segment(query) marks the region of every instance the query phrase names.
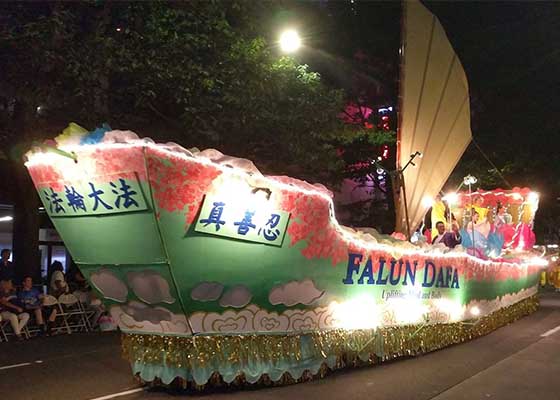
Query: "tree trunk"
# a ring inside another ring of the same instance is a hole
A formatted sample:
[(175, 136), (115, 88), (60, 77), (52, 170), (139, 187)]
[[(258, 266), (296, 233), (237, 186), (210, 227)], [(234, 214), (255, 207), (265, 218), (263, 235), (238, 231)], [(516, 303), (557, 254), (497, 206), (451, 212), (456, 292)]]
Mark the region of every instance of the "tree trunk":
[(41, 277), (41, 271), (39, 249), (39, 230), (40, 226), (38, 210), (39, 200), (30, 177), (23, 163), (13, 162), (13, 176), (15, 185), (14, 206), (13, 235), (13, 258), (16, 270), (17, 279), (19, 280), (28, 275), (32, 276), (35, 282), (39, 282)]
[[(10, 156), (10, 174), (13, 186), (14, 217), (13, 224), (13, 258), (16, 270), (16, 279), (21, 279), (26, 275), (31, 275), (37, 283), (40, 277), (39, 234), (40, 223), (38, 211), (39, 199), (29, 174), (24, 164), (22, 155), (16, 150), (18, 146), (14, 144)], [(33, 106), (20, 99), (16, 104), (13, 121), (14, 132), (18, 132), (22, 143), (30, 143), (35, 132)]]

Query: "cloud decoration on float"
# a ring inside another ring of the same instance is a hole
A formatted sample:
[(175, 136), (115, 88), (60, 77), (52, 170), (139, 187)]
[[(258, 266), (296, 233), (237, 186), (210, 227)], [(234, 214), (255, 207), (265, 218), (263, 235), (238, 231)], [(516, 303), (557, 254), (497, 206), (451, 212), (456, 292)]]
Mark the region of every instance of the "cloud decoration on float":
[(119, 302), (126, 302), (128, 294), (128, 289), (125, 283), (114, 273), (110, 270), (106, 268), (99, 269), (99, 271), (92, 273), (90, 278), (95, 287), (98, 289), (105, 298)]
[(157, 272), (152, 270), (143, 270), (145, 271), (129, 272), (126, 274), (129, 286), (131, 287), (137, 297), (146, 303), (151, 304), (164, 303), (171, 304), (175, 302), (175, 298), (171, 296), (169, 282)]
[(324, 292), (316, 288), (314, 282), (310, 279), (306, 279), (302, 281), (292, 281), (285, 284), (276, 286), (272, 288), (269, 294), (269, 300), (272, 305), (282, 304), (288, 306), (293, 306), (300, 303), (306, 305), (311, 304), (323, 296)]
[(230, 307), (241, 308), (248, 304), (252, 298), (252, 294), (246, 286), (242, 285), (236, 285), (227, 290), (221, 298), (219, 304), (223, 307)]
[(139, 302), (131, 301), (128, 305), (122, 306), (122, 310), (127, 314), (131, 316), (135, 321), (140, 322), (147, 321), (153, 324), (157, 324), (163, 321), (172, 321), (172, 313), (168, 310), (160, 307), (154, 308), (146, 305)]
[(224, 285), (218, 282), (201, 282), (191, 290), (191, 299), (204, 302), (217, 300), (221, 295), (224, 289)]
[(138, 331), (148, 333), (165, 333), (178, 334), (191, 333), (187, 319), (183, 314), (175, 314), (162, 307), (152, 307), (136, 301), (132, 301), (125, 305), (114, 305), (110, 307), (110, 312), (111, 316), (117, 323), (120, 329), (124, 331)]

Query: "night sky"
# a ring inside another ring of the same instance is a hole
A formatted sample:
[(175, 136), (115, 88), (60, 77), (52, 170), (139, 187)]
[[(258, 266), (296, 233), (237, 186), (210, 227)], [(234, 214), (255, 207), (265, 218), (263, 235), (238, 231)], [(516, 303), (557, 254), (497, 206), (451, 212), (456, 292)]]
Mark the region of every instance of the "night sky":
[[(439, 17), (464, 66), (469, 81), (471, 98), (471, 121), (473, 137), (499, 169), (510, 165), (504, 176), (512, 186), (528, 186), (541, 194), (540, 207), (535, 220), (535, 230), (541, 242), (548, 235), (548, 240), (557, 240), (560, 203), (560, 159), (558, 152), (560, 145), (560, 48), (560, 3), (533, 2), (479, 3), (466, 2), (462, 3), (427, 3), (428, 7)], [(470, 161), (490, 167), (472, 143), (460, 162), (459, 168)], [(508, 188), (507, 183), (501, 182), (501, 187)]]
[[(560, 141), (560, 123), (557, 116), (560, 109), (560, 2), (423, 2), (439, 18), (465, 69), (470, 87), (473, 136), (496, 165), (502, 168), (515, 155), (521, 156), (524, 162), (534, 165), (539, 157), (539, 172), (556, 167), (560, 160), (556, 154)], [(325, 79), (352, 91), (352, 81), (356, 74), (367, 75), (371, 81), (378, 80), (383, 89), (372, 99), (380, 102), (396, 102), (400, 21), (400, 2), (336, 2), (322, 1), (313, 11), (313, 16), (306, 15), (304, 7), (293, 11), (297, 25), (302, 26), (310, 46), (321, 50), (310, 50), (301, 59), (323, 73)], [(507, 177), (512, 185), (538, 184), (544, 192), (551, 179), (538, 180), (534, 173)], [(369, 55), (368, 66), (359, 66), (349, 61), (360, 48)], [(317, 9), (330, 17), (317, 18)]]
[[(504, 169), (505, 182), (496, 174), (496, 181), (492, 186), (486, 185), (485, 189), (528, 186), (541, 194), (540, 210), (537, 216), (537, 230), (552, 218), (558, 219), (560, 188), (560, 119), (560, 48), (560, 2), (423, 2), (441, 22), (465, 69), (469, 83), (471, 103), (471, 123), (474, 140), (497, 168)], [(302, 31), (309, 48), (297, 55), (302, 62), (309, 63), (312, 69), (319, 71), (327, 83), (346, 88), (351, 101), (365, 94), (365, 100), (373, 106), (397, 103), (401, 6), (400, 2), (323, 1), (312, 3), (283, 2), (291, 12), (290, 22)], [(455, 187), (465, 173), (475, 166), (487, 170), (494, 168), (472, 143), (465, 153), (448, 184), (448, 188)], [(359, 52), (366, 53), (366, 59), (356, 60)]]
[[(505, 176), (512, 186), (530, 185), (543, 194), (544, 202), (556, 200), (559, 188), (560, 162), (557, 152), (560, 145), (560, 124), (558, 116), (560, 109), (560, 2), (423, 2), (439, 18), (465, 69), (470, 87), (472, 127), (473, 136), (482, 149), (499, 169), (512, 163)], [(355, 75), (367, 76), (370, 81), (380, 81), (381, 91), (371, 96), (371, 102), (395, 102), (398, 88), (398, 51), (400, 28), (400, 2), (339, 2), (323, 1), (311, 7), (293, 7), (294, 18), (307, 36), (310, 46), (324, 50), (320, 53), (311, 51), (301, 59), (321, 72), (327, 81), (344, 87), (351, 92), (355, 89)], [(478, 160), (492, 168), (472, 144), (461, 161)], [(358, 65), (353, 56), (360, 49), (368, 54), (367, 65)], [(502, 187), (507, 188), (507, 182), (500, 182)]]
[(557, 117), (560, 106), (560, 51), (557, 46), (560, 41), (560, 3), (529, 2), (503, 3), (469, 3), (427, 3), (434, 13), (439, 17), (466, 70), (471, 90), (472, 120), (473, 134), (486, 151), (499, 153), (506, 149), (513, 152), (530, 151), (534, 159), (546, 154), (557, 158), (556, 152), (543, 152), (543, 145), (551, 144), (556, 148), (560, 143), (560, 124)]

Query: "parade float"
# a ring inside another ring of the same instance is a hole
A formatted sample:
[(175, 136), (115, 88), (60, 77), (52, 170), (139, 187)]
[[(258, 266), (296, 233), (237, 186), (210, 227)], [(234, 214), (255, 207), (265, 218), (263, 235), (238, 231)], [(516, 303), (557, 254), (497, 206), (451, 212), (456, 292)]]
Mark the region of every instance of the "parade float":
[[(133, 373), (145, 381), (200, 386), (208, 384), (287, 383), (324, 375), (329, 370), (425, 353), (483, 335), (537, 309), (536, 291), (542, 260), (527, 247), (505, 244), (499, 254), (486, 254), (482, 258), (460, 245), (454, 249), (397, 239), (369, 229), (349, 229), (336, 222), (331, 192), (324, 187), (283, 176), (263, 176), (250, 161), (227, 156), (215, 150), (188, 150), (176, 144), (158, 144), (129, 132), (103, 128), (88, 132), (73, 124), (56, 139), (56, 149), (38, 146), (28, 153), (26, 165), (46, 210), (74, 259), (122, 332), (123, 355), (130, 362)], [(401, 127), (399, 137), (399, 164), (414, 150), (425, 154), (418, 169), (399, 170), (408, 198), (401, 196), (408, 219), (399, 213), (398, 227), (418, 225), (427, 210), (421, 199), (438, 194), (470, 139), (468, 92), (463, 71), (439, 23), (420, 3), (408, 3)], [(511, 191), (511, 212), (530, 227), (537, 203), (534, 193)], [(473, 208), (467, 199), (456, 206), (469, 213)], [(479, 206), (490, 210), (497, 205), (489, 198)], [(454, 219), (459, 223), (464, 216), (453, 208)]]

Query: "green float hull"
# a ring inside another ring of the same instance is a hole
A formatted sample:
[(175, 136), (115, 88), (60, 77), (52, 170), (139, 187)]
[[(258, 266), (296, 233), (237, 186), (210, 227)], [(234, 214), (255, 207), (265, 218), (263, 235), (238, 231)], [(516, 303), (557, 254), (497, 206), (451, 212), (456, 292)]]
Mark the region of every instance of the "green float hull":
[[(266, 178), (253, 171), (236, 168), (236, 162), (213, 153), (191, 154), (179, 149), (137, 141), (129, 144), (102, 144), (75, 148), (78, 163), (55, 154), (32, 154), (27, 165), (46, 209), (74, 259), (123, 332), (128, 334), (159, 335), (188, 339), (194, 335), (209, 337), (246, 337), (276, 335), (287, 337), (363, 329), (376, 330), (458, 323), (497, 313), (535, 295), (539, 267), (526, 260), (493, 262), (478, 260), (463, 253), (417, 248), (409, 244), (377, 238), (340, 227), (334, 217), (329, 193), (323, 188), (287, 178)], [(165, 376), (165, 382), (180, 377), (203, 384), (210, 378), (213, 367), (203, 373), (168, 364), (164, 360), (151, 364), (133, 359), (134, 368), (149, 378)], [(275, 376), (298, 369), (316, 371), (329, 356), (334, 364), (336, 354), (324, 354), (309, 365), (292, 361), (276, 365)], [(236, 377), (243, 368), (223, 362), (221, 370), (229, 369), (227, 376)], [(254, 377), (269, 373), (269, 368), (255, 366)]]

